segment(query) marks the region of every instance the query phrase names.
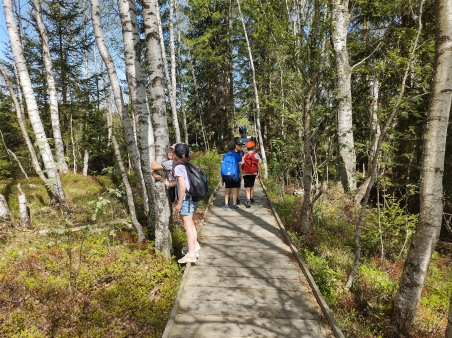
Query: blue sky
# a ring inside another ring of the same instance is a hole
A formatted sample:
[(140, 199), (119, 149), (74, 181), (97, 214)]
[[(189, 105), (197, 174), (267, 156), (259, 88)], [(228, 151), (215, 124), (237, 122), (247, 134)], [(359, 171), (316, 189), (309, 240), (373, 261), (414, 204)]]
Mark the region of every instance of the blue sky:
[(1, 1), (0, 18), (0, 51), (3, 52), (6, 50), (6, 44), (9, 43), (9, 39), (8, 37), (6, 25), (4, 17), (3, 8), (3, 4)]

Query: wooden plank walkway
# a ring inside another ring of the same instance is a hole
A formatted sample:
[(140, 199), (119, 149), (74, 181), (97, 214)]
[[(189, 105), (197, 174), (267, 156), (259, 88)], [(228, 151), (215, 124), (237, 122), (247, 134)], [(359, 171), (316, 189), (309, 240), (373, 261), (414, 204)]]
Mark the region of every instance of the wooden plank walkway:
[[(328, 309), (312, 280), (309, 273), (303, 273), (303, 265), (298, 254), (293, 252), (293, 246), (287, 244), (289, 240), (278, 218), (273, 215), (273, 210), (260, 183), (256, 181), (255, 192), (255, 203), (249, 209), (242, 205), (238, 211), (223, 210), (224, 198), (224, 187), (219, 187), (209, 201), (209, 207), (199, 230), (200, 256), (196, 263), (187, 264), (175, 304), (164, 333), (163, 337), (180, 338), (197, 337), (201, 338), (270, 337), (295, 337), (299, 338), (316, 337), (343, 337)], [(245, 189), (241, 188), (239, 199), (245, 201)]]

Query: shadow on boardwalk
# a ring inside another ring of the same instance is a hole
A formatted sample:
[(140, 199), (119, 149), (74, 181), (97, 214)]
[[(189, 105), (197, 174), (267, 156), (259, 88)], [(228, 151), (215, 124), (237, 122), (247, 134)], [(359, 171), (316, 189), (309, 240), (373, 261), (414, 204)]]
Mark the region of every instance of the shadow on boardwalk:
[[(201, 245), (200, 256), (196, 263), (187, 265), (177, 298), (163, 337), (181, 338), (194, 337), (204, 338), (265, 337), (343, 337), (315, 285), (305, 275), (298, 262), (299, 256), (293, 254), (284, 229), (280, 229), (271, 207), (260, 184), (256, 181), (255, 192), (255, 203), (249, 209), (242, 205), (238, 211), (223, 210), (224, 200), (224, 187), (219, 187), (213, 197), (200, 232), (199, 241)], [(245, 201), (244, 191), (242, 187), (240, 200)]]

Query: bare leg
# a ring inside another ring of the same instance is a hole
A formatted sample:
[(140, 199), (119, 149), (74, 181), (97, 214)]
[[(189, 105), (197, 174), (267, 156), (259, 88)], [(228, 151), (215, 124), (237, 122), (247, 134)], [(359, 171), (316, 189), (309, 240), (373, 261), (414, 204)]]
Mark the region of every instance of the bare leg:
[(246, 190), (246, 199), (248, 200), (252, 197), (251, 194), (251, 190), (252, 188), (247, 187)]
[(193, 221), (193, 215), (183, 215), (182, 218), (183, 218), (184, 226), (186, 230), (186, 233), (188, 245), (188, 254), (191, 256), (195, 255), (197, 236), (197, 234), (195, 225)]
[(237, 204), (237, 200), (239, 191), (239, 188), (233, 188), (233, 205), (236, 205)]
[(229, 203), (229, 199), (231, 191), (232, 188), (225, 188), (225, 203), (223, 204), (228, 205)]

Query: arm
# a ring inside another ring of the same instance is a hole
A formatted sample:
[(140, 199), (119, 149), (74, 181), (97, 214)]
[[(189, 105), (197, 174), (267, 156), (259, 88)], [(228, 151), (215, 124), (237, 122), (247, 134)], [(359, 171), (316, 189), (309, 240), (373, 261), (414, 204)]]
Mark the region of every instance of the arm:
[(162, 170), (164, 169), (162, 165), (161, 164), (157, 164), (155, 160), (156, 159), (154, 159), (151, 165), (151, 169), (154, 170)]

